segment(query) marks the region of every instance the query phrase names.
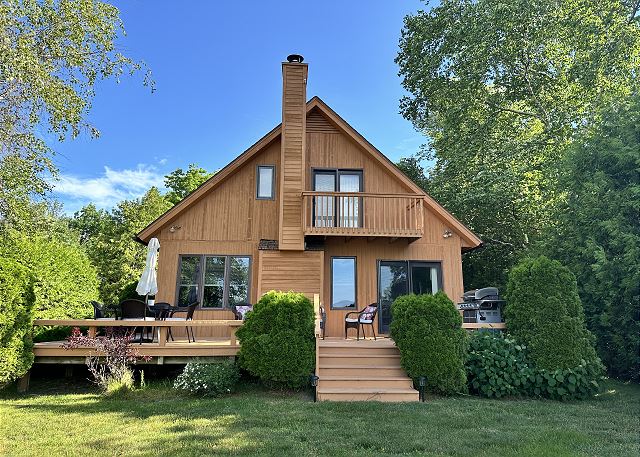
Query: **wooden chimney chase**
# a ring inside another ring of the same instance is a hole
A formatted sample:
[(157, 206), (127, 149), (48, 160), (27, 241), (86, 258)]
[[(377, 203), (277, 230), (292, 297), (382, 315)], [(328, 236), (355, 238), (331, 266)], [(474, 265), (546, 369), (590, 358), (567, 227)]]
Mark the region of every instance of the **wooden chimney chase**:
[(279, 214), (280, 218), (279, 235), (279, 250), (304, 250), (304, 237), (302, 215), (302, 193), (305, 187), (305, 163), (306, 99), (306, 88), (308, 69), (301, 56), (292, 55), (288, 57), (288, 61), (282, 63), (283, 83), (281, 160), (282, 171), (280, 175), (280, 201)]

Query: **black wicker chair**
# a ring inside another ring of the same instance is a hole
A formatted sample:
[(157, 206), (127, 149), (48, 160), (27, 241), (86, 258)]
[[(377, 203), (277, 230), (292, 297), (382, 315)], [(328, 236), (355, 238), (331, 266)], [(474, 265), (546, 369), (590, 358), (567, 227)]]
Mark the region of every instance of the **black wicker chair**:
[[(147, 307), (146, 303), (140, 300), (132, 299), (128, 299), (120, 302), (120, 315), (123, 320), (130, 319), (144, 319), (146, 316)], [(139, 342), (141, 345), (144, 340), (144, 332), (151, 327), (134, 327), (134, 340), (139, 330), (140, 336)]]
[[(182, 318), (175, 318), (173, 314), (179, 313), (186, 312), (185, 321), (193, 320), (193, 316), (197, 307), (199, 304), (199, 302), (195, 302), (184, 308), (183, 309), (171, 311), (170, 316), (166, 319), (177, 320), (182, 320)], [(196, 341), (193, 329), (194, 328), (190, 326), (186, 326), (187, 335), (189, 343), (193, 341), (194, 342)], [(168, 333), (168, 337), (172, 334)], [(171, 336), (172, 340), (174, 338)]]
[(94, 319), (100, 319), (105, 317), (104, 309), (104, 305), (99, 303), (96, 301), (91, 301), (92, 307), (93, 305), (94, 315)]
[[(360, 329), (362, 327), (363, 337), (366, 337), (364, 325), (370, 325), (373, 333), (374, 339), (375, 341), (377, 339), (375, 334), (374, 323), (378, 307), (377, 303), (372, 303), (360, 311), (355, 311), (347, 313), (345, 317), (345, 339), (347, 339), (347, 332), (349, 328), (357, 328), (357, 340), (359, 340), (360, 333)], [(350, 318), (351, 315), (357, 315), (354, 318)]]

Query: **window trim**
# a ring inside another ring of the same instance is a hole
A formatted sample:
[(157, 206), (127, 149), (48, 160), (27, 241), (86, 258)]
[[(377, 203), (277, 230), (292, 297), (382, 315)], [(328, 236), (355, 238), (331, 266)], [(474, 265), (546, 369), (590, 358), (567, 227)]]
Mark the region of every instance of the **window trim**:
[[(181, 283), (181, 270), (183, 257), (198, 257), (200, 264), (200, 270), (196, 283), (198, 290), (197, 296), (198, 300), (198, 305), (196, 309), (201, 310), (221, 310), (230, 309), (228, 302), (228, 296), (229, 290), (228, 283), (230, 262), (228, 259), (233, 257), (245, 258), (249, 259), (248, 285), (247, 290), (247, 301), (251, 303), (251, 294), (253, 261), (253, 257), (248, 254), (178, 254), (178, 267), (176, 275), (175, 305), (178, 306)], [(225, 257), (223, 281), (223, 304), (219, 307), (206, 307), (202, 306), (204, 295), (204, 279), (206, 267), (206, 257)]]
[[(275, 165), (263, 165), (259, 164), (261, 165), (256, 165), (256, 200), (275, 200), (275, 195), (276, 173), (276, 169)], [(272, 170), (272, 176), (271, 197), (261, 197), (259, 193), (260, 187), (260, 168), (267, 168)]]
[[(358, 277), (357, 260), (357, 256), (332, 256), (330, 264), (330, 308), (331, 310), (352, 312), (351, 311), (357, 310), (358, 306)], [(334, 307), (333, 287), (334, 277), (333, 273), (334, 263), (334, 259), (353, 259), (354, 263), (354, 307)]]

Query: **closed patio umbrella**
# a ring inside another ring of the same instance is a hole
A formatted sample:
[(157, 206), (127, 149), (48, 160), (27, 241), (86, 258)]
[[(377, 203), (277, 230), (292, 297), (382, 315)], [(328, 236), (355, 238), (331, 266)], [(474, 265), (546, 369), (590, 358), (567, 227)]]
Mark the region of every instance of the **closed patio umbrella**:
[(157, 238), (151, 238), (148, 244), (148, 249), (145, 267), (135, 291), (140, 295), (154, 295), (158, 292), (157, 281), (156, 266), (158, 254), (160, 246), (159, 242)]

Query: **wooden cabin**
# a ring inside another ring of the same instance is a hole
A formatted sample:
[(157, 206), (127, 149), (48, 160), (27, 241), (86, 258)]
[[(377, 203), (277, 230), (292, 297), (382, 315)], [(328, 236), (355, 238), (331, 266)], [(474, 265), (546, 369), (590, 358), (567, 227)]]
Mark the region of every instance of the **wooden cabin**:
[[(268, 290), (299, 291), (311, 297), (317, 293), (327, 313), (326, 336), (343, 338), (345, 314), (373, 303), (379, 304), (375, 327), (379, 334), (387, 334), (391, 320), (390, 305), (397, 296), (407, 293), (433, 293), (443, 289), (453, 301), (458, 301), (463, 292), (461, 252), (480, 246), (481, 240), (410, 180), (387, 158), (317, 96), (308, 100), (306, 91), (308, 68), (300, 56), (290, 56), (283, 66), (282, 122), (183, 200), (141, 231), (137, 240), (146, 244), (153, 236), (160, 240), (157, 300), (184, 306), (194, 299), (200, 303), (195, 319), (234, 319), (229, 307), (235, 304), (254, 303)], [(200, 328), (202, 337), (222, 337), (223, 328)]]

